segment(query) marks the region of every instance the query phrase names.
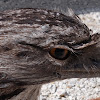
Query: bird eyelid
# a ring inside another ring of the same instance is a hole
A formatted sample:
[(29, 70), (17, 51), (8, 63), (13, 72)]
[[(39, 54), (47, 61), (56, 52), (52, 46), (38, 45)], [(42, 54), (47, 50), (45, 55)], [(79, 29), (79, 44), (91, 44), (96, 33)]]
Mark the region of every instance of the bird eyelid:
[(49, 51), (53, 48), (55, 48), (66, 49), (72, 52), (73, 52), (73, 49), (69, 47), (66, 45), (53, 45), (46, 47), (43, 49)]
[(57, 48), (66, 49), (70, 51), (71, 51), (71, 48), (67, 47), (69, 46), (63, 45), (55, 45), (54, 48)]

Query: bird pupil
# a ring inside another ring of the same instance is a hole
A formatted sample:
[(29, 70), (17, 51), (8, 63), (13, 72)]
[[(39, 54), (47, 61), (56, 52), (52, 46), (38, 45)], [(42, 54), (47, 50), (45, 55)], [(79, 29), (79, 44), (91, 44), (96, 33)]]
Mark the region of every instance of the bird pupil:
[(66, 50), (58, 48), (55, 50), (55, 57), (59, 58), (63, 58), (64, 54), (64, 51)]

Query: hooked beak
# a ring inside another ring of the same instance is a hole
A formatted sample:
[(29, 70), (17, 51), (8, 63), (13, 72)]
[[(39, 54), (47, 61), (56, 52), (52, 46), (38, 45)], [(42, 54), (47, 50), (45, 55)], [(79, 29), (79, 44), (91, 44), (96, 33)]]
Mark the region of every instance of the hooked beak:
[[(80, 44), (82, 45), (77, 45), (73, 46), (74, 50), (78, 51), (82, 51), (83, 52), (79, 55), (75, 55), (78, 57), (75, 58), (71, 57), (74, 59), (71, 59), (72, 61), (71, 65), (70, 63), (68, 64), (67, 62), (66, 67), (65, 67), (58, 73), (61, 75), (61, 79), (65, 79), (66, 77), (69, 78), (89, 78), (96, 77), (100, 77), (100, 34), (94, 34), (93, 36), (92, 34), (90, 41), (86, 43)], [(69, 61), (71, 62), (70, 59)]]

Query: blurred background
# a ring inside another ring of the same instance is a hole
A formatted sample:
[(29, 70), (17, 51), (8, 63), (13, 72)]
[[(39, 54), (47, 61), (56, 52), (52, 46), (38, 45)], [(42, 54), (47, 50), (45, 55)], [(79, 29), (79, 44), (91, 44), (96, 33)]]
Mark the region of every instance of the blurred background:
[(58, 8), (64, 10), (62, 11), (66, 11), (67, 7), (72, 8), (75, 12), (75, 13), (79, 14), (80, 13), (85, 13), (92, 12), (96, 11), (95, 12), (100, 10), (100, 0), (0, 0), (0, 10), (12, 9), (19, 8), (44, 8), (51, 9)]
[[(100, 0), (0, 0), (0, 11), (11, 9), (22, 8), (38, 8), (55, 9), (59, 9), (65, 12), (66, 12), (67, 8), (71, 8), (82, 20), (89, 28), (93, 30), (93, 33), (100, 32)], [(59, 81), (43, 85), (42, 89), (40, 94), (41, 94), (39, 98), (41, 100), (88, 100), (93, 98), (100, 97), (100, 78), (84, 78), (82, 79), (76, 78), (72, 79), (68, 79), (58, 82)]]

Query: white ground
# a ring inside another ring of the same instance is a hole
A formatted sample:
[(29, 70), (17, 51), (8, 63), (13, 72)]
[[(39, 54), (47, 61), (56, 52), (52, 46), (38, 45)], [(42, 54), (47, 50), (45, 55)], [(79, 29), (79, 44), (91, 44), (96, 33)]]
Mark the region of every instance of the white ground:
[[(53, 82), (49, 84), (43, 85), (41, 92), (40, 99), (41, 100), (89, 100), (91, 97), (91, 99), (93, 98), (100, 97), (100, 78), (86, 78), (82, 79), (76, 78), (74, 79), (69, 79), (58, 82)], [(91, 13), (79, 15), (79, 16), (82, 20), (89, 28), (93, 30), (93, 32), (100, 32), (100, 12), (91, 12)]]

